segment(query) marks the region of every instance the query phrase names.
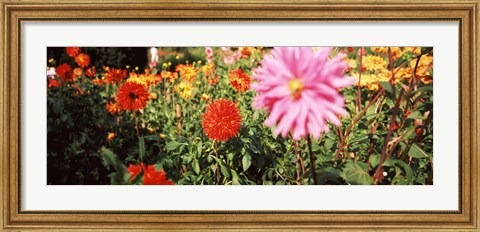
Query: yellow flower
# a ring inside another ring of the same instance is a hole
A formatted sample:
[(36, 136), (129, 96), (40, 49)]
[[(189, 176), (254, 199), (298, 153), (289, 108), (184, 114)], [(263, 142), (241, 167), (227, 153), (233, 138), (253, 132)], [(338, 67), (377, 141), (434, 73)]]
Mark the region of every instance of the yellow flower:
[(159, 134), (159, 137), (163, 139), (167, 137), (166, 136), (165, 134)]
[(176, 71), (178, 71), (183, 79), (187, 81), (192, 82), (196, 79), (198, 73), (198, 69), (192, 65), (190, 64), (185, 65), (181, 64), (176, 67)]
[(211, 76), (213, 75), (215, 70), (215, 66), (214, 63), (207, 63), (207, 64), (201, 67), (201, 71), (204, 75), (205, 76)]
[(366, 87), (370, 90), (376, 91), (381, 89), (379, 82), (388, 82), (391, 76), (391, 72), (385, 69), (384, 68), (381, 72), (376, 74), (362, 73), (361, 78), (358, 73), (354, 73), (352, 74), (353, 76), (352, 77), (357, 79), (358, 80), (360, 77), (360, 81), (359, 83), (357, 82), (357, 86), (358, 84), (362, 87)]
[(388, 47), (372, 47), (372, 49), (373, 51), (378, 53), (387, 54), (388, 51)]
[(359, 62), (355, 59), (347, 59), (347, 63), (349, 66), (349, 68), (350, 70), (358, 68), (357, 67), (357, 63)]
[(362, 58), (362, 66), (366, 69), (364, 70), (372, 71), (379, 70), (384, 68), (387, 66), (387, 62), (384, 58), (377, 56), (371, 55), (367, 55)]
[(175, 87), (175, 91), (184, 99), (187, 100), (193, 97), (195, 88), (194, 87), (191, 82), (186, 81), (182, 81)]
[[(433, 57), (428, 55), (424, 55), (426, 56), (421, 56), (418, 65), (416, 72), (416, 77), (421, 80), (424, 84), (428, 84), (432, 82), (430, 70), (433, 66)], [(417, 59), (412, 59), (409, 64), (409, 67), (402, 68), (401, 67), (397, 73), (397, 75), (401, 78), (411, 78), (416, 65)]]

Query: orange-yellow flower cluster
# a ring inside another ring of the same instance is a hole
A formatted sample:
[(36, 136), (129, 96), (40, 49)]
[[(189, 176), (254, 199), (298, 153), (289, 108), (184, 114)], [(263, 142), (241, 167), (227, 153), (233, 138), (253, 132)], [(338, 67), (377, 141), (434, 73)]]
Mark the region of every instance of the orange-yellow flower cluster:
[(245, 92), (250, 88), (251, 78), (245, 73), (240, 69), (236, 69), (229, 72), (229, 80), (231, 84), (237, 91), (241, 92)]
[(181, 64), (176, 66), (176, 71), (180, 73), (181, 78), (189, 82), (194, 82), (197, 77), (198, 73), (198, 69), (196, 67), (191, 64)]
[[(380, 55), (366, 55), (362, 57), (362, 66), (360, 71), (358, 68), (360, 59), (348, 59), (346, 60), (349, 65), (345, 72), (350, 72), (351, 76), (361, 81), (356, 84), (374, 91), (381, 89), (379, 82), (389, 82), (392, 77), (392, 72), (388, 64), (388, 54), (390, 54), (394, 62), (396, 61), (408, 52), (414, 53), (412, 58), (408, 64), (403, 64), (394, 70), (395, 74), (392, 81), (394, 84), (406, 78), (410, 80), (418, 58), (414, 58), (421, 54), (421, 47), (372, 47), (371, 50)], [(422, 55), (417, 68), (416, 75), (417, 79), (426, 84), (432, 82), (430, 70), (433, 65), (433, 58), (429, 55)], [(361, 71), (361, 76), (359, 73)]]

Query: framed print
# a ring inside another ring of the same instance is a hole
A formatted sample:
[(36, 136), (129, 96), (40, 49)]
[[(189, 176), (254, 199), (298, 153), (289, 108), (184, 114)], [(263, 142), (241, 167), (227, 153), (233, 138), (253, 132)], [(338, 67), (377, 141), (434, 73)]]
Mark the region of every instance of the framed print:
[(478, 1), (383, 1), (372, 3), (361, 1), (246, 1), (167, 2), (163, 1), (2, 1), (1, 122), (1, 228), (6, 231), (143, 230), (347, 230), (478, 231), (478, 114), (479, 110), (478, 51)]

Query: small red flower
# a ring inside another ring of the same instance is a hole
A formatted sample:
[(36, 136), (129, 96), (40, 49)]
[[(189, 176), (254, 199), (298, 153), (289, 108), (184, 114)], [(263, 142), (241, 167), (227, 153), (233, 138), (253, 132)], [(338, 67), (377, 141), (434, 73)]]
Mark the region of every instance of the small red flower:
[(127, 75), (127, 70), (115, 69), (111, 69), (107, 67), (105, 69), (106, 73), (104, 74), (106, 79), (106, 82), (112, 84), (121, 82)]
[(130, 164), (128, 170), (130, 174), (130, 178), (129, 181), (131, 181), (139, 174), (142, 169), (144, 173), (144, 178), (142, 184), (145, 185), (175, 185), (172, 181), (167, 178), (166, 173), (162, 170), (156, 170), (154, 166), (152, 165), (145, 166), (142, 162), (141, 166), (140, 164), (134, 165)]
[(62, 82), (71, 82), (75, 81), (75, 76), (73, 75), (73, 71), (71, 67), (67, 64), (65, 63), (55, 68), (57, 76), (60, 76)]
[(75, 59), (75, 61), (79, 66), (83, 68), (89, 65), (90, 63), (90, 58), (87, 54), (81, 53), (76, 55), (74, 61)]
[(57, 80), (53, 79), (49, 79), (49, 81), (48, 88), (55, 87), (59, 87), (60, 85), (60, 84)]
[(209, 138), (213, 140), (225, 141), (235, 136), (238, 132), (240, 128), (242, 119), (240, 112), (238, 108), (232, 101), (225, 99), (220, 99), (214, 101), (208, 105), (206, 111), (202, 116), (202, 127)]
[(75, 57), (80, 51), (80, 48), (78, 47), (66, 47), (66, 51), (67, 55), (71, 57)]
[(96, 70), (95, 66), (93, 66), (91, 67), (86, 69), (85, 71), (86, 75), (90, 78), (93, 78), (95, 76), (96, 72)]
[(245, 92), (250, 88), (251, 78), (240, 69), (236, 69), (229, 72), (229, 80), (231, 84), (237, 91), (241, 92)]
[(98, 86), (103, 86), (104, 83), (102, 79), (96, 78), (97, 79), (92, 79), (91, 82), (92, 83)]
[(120, 88), (117, 93), (117, 101), (123, 110), (128, 110), (135, 111), (141, 109), (145, 107), (149, 98), (149, 94), (144, 85), (134, 82), (125, 82)]

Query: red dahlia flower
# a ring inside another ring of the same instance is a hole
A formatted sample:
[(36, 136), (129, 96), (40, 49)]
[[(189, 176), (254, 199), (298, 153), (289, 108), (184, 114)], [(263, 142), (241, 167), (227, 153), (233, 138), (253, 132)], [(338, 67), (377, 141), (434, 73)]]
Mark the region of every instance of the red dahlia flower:
[(242, 119), (240, 112), (238, 108), (234, 103), (229, 100), (225, 99), (220, 99), (214, 101), (208, 105), (206, 111), (202, 117), (202, 126), (206, 134), (210, 139), (214, 140), (225, 141), (235, 136), (238, 132), (240, 128)]
[(62, 82), (71, 82), (75, 81), (75, 76), (73, 75), (73, 71), (71, 67), (67, 64), (65, 63), (55, 68), (57, 76), (60, 76)]
[(71, 57), (75, 57), (80, 51), (80, 48), (78, 47), (66, 47), (66, 51), (67, 55)]
[(123, 110), (129, 110), (134, 111), (142, 109), (146, 106), (147, 102), (149, 99), (149, 94), (144, 85), (134, 82), (125, 82), (120, 88), (117, 93), (117, 101)]
[(130, 177), (129, 181), (131, 181), (143, 170), (144, 174), (144, 178), (142, 184), (145, 185), (174, 185), (174, 184), (171, 180), (167, 179), (166, 173), (162, 170), (161, 169), (157, 171), (153, 165), (150, 165), (146, 166), (146, 165), (142, 163), (143, 164), (132, 165), (131, 163), (128, 169), (129, 173), (130, 173)]

